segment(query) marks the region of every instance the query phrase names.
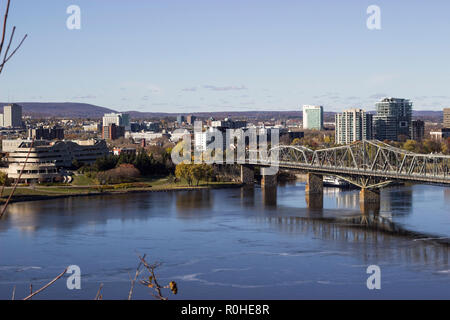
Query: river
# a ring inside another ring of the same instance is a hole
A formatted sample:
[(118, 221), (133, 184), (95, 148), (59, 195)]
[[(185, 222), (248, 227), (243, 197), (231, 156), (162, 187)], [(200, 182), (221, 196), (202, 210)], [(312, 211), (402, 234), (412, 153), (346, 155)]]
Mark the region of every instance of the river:
[[(172, 280), (178, 283), (179, 293), (169, 299), (408, 299), (450, 299), (449, 239), (450, 235), (450, 188), (424, 185), (400, 186), (383, 189), (381, 196), (381, 206), (378, 214), (361, 215), (358, 190), (343, 191), (325, 188), (323, 209), (308, 209), (305, 200), (305, 184), (289, 183), (272, 190), (263, 190), (259, 187), (134, 194), (72, 198), (11, 204), (0, 223), (0, 299), (10, 299), (15, 286), (15, 298), (24, 298), (29, 292), (30, 282), (35, 290), (59, 274), (67, 265), (78, 265), (81, 270), (81, 290), (67, 290), (66, 276), (38, 295), (35, 299), (93, 299), (103, 282), (103, 299), (126, 299), (138, 262), (137, 255), (146, 253), (149, 262), (159, 261), (163, 263), (157, 270), (158, 281), (165, 284)], [(368, 290), (366, 269), (369, 265), (379, 265), (381, 272), (381, 290)], [(134, 299), (152, 299), (150, 291), (139, 283), (134, 290)]]

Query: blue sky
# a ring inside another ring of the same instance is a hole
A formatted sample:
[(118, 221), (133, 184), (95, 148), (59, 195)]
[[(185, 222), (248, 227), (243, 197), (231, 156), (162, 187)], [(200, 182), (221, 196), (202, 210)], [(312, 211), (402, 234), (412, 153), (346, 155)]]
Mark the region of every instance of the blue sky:
[[(28, 33), (29, 37), (19, 52), (7, 66), (0, 78), (0, 102), (24, 101), (56, 102), (73, 101), (90, 103), (118, 110), (158, 111), (171, 112), (267, 110), (298, 110), (302, 104), (321, 104), (330, 112), (352, 107), (374, 108), (374, 104), (382, 95), (409, 98), (414, 102), (414, 109), (439, 110), (450, 105), (449, 81), (450, 77), (450, 2), (446, 0), (417, 1), (311, 0), (306, 1), (224, 0), (199, 1), (195, 0), (56, 0), (13, 0), (9, 26), (17, 25), (17, 36)], [(370, 30), (366, 28), (367, 7), (374, 4), (381, 8), (381, 30)], [(68, 30), (66, 8), (73, 3), (81, 8), (81, 30)]]

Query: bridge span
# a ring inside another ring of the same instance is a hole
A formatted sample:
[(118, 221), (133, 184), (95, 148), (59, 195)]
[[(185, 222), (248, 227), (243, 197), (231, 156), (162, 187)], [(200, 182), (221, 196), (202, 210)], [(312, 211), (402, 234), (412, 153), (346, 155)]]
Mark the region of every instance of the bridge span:
[(334, 176), (345, 180), (361, 189), (360, 201), (364, 203), (380, 203), (379, 189), (397, 181), (405, 181), (450, 186), (450, 156), (438, 154), (418, 154), (394, 147), (380, 141), (364, 140), (347, 145), (317, 150), (312, 150), (302, 146), (288, 146), (280, 145), (273, 147), (266, 156), (256, 151), (248, 151), (244, 159), (238, 159), (237, 163), (241, 164), (241, 179), (243, 183), (250, 184), (254, 182), (253, 166), (261, 166), (262, 182), (263, 188), (276, 185), (276, 170), (269, 170), (268, 167), (300, 171), (307, 173), (307, 182), (306, 191), (307, 197), (319, 199), (323, 196), (323, 175)]

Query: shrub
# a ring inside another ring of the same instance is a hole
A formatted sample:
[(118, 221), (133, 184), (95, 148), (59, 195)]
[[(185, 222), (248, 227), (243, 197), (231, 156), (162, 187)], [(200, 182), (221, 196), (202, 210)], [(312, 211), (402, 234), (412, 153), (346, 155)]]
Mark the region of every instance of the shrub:
[(109, 170), (102, 172), (97, 173), (97, 180), (102, 184), (117, 184), (131, 182), (135, 181), (140, 175), (139, 170), (135, 168), (133, 164), (121, 164), (119, 167)]

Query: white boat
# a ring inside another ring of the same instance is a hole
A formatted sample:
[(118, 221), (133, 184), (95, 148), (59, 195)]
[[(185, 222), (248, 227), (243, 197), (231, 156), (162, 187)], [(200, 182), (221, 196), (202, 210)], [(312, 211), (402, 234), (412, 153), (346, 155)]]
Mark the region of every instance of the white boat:
[(332, 187), (345, 188), (351, 187), (351, 184), (348, 182), (342, 179), (337, 178), (332, 176), (324, 176), (323, 179), (323, 185), (328, 187)]

